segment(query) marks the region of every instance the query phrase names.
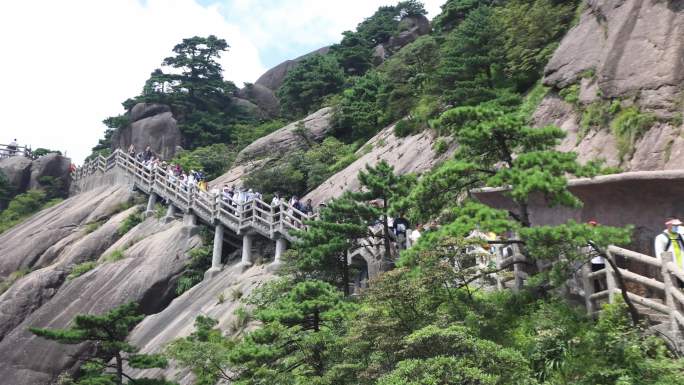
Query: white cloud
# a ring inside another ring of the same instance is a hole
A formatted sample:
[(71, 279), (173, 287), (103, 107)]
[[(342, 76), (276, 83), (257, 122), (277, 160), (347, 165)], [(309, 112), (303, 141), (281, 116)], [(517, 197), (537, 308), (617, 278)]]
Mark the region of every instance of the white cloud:
[(159, 66), (164, 57), (169, 56), (174, 45), (189, 36), (214, 34), (227, 39), (232, 48), (222, 62), (229, 78), (239, 83), (256, 79), (265, 69), (260, 61), (258, 50), (237, 26), (229, 24), (215, 7), (203, 7), (190, 0), (149, 0), (142, 4), (136, 0), (94, 1), (90, 0), (3, 2), (0, 6), (0, 45), (5, 53), (0, 63), (2, 91), (0, 95), (0, 143), (5, 143), (16, 137), (23, 144), (66, 151), (76, 162), (81, 162), (103, 133), (102, 118), (123, 112), (120, 102), (139, 93), (150, 72)]
[[(0, 42), (3, 52), (0, 68), (2, 89), (0, 93), (0, 143), (5, 143), (16, 137), (23, 144), (66, 151), (79, 164), (101, 136), (104, 129), (101, 119), (123, 112), (120, 102), (139, 93), (150, 72), (159, 66), (163, 58), (170, 55), (172, 47), (186, 37), (213, 34), (226, 39), (232, 48), (222, 60), (227, 78), (238, 83), (255, 81), (265, 70), (262, 58), (275, 62), (305, 53), (309, 50), (338, 41), (342, 31), (352, 29), (379, 6), (397, 3), (391, 0), (217, 0), (216, 5), (202, 6), (194, 0), (37, 0), (33, 1), (3, 1), (0, 5)], [(436, 14), (443, 0), (427, 0), (426, 5), (431, 17)]]

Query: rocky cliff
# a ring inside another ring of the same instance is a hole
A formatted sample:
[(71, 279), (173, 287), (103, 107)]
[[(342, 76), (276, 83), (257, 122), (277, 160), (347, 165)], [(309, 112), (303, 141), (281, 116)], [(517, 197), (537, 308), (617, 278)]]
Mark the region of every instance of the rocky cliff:
[[(569, 135), (561, 145), (561, 149), (578, 151), (582, 160), (602, 158), (610, 165), (619, 166), (626, 170), (644, 170), (675, 169), (684, 167), (684, 140), (681, 135), (684, 108), (682, 90), (684, 75), (684, 41), (680, 38), (684, 32), (684, 1), (634, 0), (592, 0), (587, 2), (579, 22), (565, 37), (545, 69), (544, 84), (551, 87), (552, 91), (539, 106), (534, 118), (538, 125), (555, 124), (565, 129)], [(625, 124), (626, 119), (616, 121), (621, 112), (638, 118)]]
[[(49, 384), (64, 370), (74, 369), (75, 357), (88, 350), (90, 346), (82, 345), (66, 347), (31, 335), (26, 328), (33, 326), (44, 327), (65, 327), (75, 315), (83, 313), (100, 314), (128, 301), (138, 301), (146, 314), (155, 313), (166, 307), (175, 296), (176, 281), (188, 260), (188, 251), (201, 243), (200, 238), (178, 221), (165, 224), (154, 218), (148, 218), (121, 237), (117, 234), (120, 224), (138, 208), (134, 206), (121, 212), (131, 197), (130, 186), (114, 185), (94, 189), (71, 198), (58, 205), (37, 214), (24, 223), (0, 235), (0, 277), (6, 278), (12, 273), (17, 280), (0, 297), (0, 377), (3, 383), (17, 385)], [(67, 278), (75, 265), (87, 261), (96, 261), (96, 266), (85, 274), (71, 279)]]

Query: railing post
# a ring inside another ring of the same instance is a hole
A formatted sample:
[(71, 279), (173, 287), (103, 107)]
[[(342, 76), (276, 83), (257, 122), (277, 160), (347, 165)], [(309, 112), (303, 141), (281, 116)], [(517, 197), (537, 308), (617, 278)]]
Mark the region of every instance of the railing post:
[[(606, 280), (609, 299), (609, 303), (613, 303), (615, 302), (614, 298), (614, 294), (617, 287), (615, 275), (615, 272), (610, 263), (607, 260), (605, 264), (606, 276)], [(611, 252), (608, 249), (606, 252), (606, 258), (613, 262), (615, 261)]]
[(581, 272), (582, 278), (582, 282), (584, 294), (585, 304), (587, 312), (590, 316), (593, 316), (595, 309), (593, 300), (591, 299), (591, 295), (594, 294), (594, 287), (592, 279), (590, 278), (591, 270), (591, 263), (585, 263), (582, 267)]
[[(518, 291), (522, 289), (524, 285), (524, 272), (522, 268), (519, 263), (514, 263), (514, 290)], [(512, 245), (513, 253), (513, 261), (516, 262), (525, 260), (525, 256), (521, 253), (517, 244)]]
[(677, 335), (679, 329), (675, 314), (678, 310), (676, 302), (672, 293), (675, 290), (679, 289), (675, 287), (673, 278), (669, 268), (669, 263), (673, 261), (673, 255), (669, 252), (664, 252), (659, 256), (662, 264), (661, 271), (663, 277), (665, 298), (665, 304), (670, 310), (669, 319), (670, 317), (670, 331), (675, 335)]
[(500, 271), (503, 259), (503, 257), (502, 253), (504, 249), (505, 248), (499, 248), (497, 253), (496, 254), (496, 260), (495, 260), (497, 272), (495, 274), (496, 283), (497, 287), (497, 290), (500, 291), (504, 290), (504, 285), (503, 281), (501, 277), (501, 271)]

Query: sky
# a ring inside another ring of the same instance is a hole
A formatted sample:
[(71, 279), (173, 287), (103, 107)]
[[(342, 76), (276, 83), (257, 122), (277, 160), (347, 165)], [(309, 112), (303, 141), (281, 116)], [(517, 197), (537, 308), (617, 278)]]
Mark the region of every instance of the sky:
[[(125, 112), (120, 102), (139, 94), (145, 81), (151, 73), (184, 37), (213, 35), (226, 39), (231, 48), (221, 59), (225, 78), (241, 86), (243, 82), (254, 82), (263, 72), (281, 62), (339, 41), (343, 31), (352, 29), (382, 5), (392, 5), (398, 1), (385, 0), (34, 0), (30, 1), (0, 1), (0, 143), (5, 144), (16, 138), (20, 144), (60, 150), (79, 165), (104, 133), (105, 126), (101, 122), (104, 118)], [(439, 7), (446, 0), (424, 0), (430, 19), (439, 13)]]

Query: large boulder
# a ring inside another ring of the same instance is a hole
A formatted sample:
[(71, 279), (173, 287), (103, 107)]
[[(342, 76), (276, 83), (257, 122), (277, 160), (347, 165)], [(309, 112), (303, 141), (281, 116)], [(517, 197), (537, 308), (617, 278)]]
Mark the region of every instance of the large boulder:
[(662, 114), (677, 108), (681, 85), (684, 78), (684, 53), (681, 36), (684, 29), (684, 8), (672, 1), (630, 0), (587, 0), (588, 8), (582, 15), (579, 23), (564, 38), (545, 69), (544, 84), (562, 89), (587, 77), (591, 79), (582, 85), (583, 90), (594, 87), (593, 97), (616, 98), (633, 97), (639, 105)]
[(32, 163), (30, 159), (22, 156), (16, 156), (14, 157), (0, 159), (0, 172), (5, 175), (15, 192), (22, 192), (26, 190), (29, 184), (31, 173), (31, 167)]
[(270, 69), (258, 78), (255, 84), (265, 87), (275, 92), (282, 84), (288, 72), (297, 66), (301, 61), (310, 56), (317, 54), (328, 54), (330, 47), (327, 46), (301, 56), (295, 59), (285, 61)]
[(391, 37), (387, 45), (390, 50), (395, 52), (419, 38), (419, 37), (430, 33), (431, 29), (430, 21), (423, 15), (419, 15), (415, 16), (409, 16), (402, 19), (400, 23), (400, 32), (397, 34)]
[(243, 149), (238, 155), (235, 164), (241, 164), (253, 160), (265, 157), (277, 157), (287, 152), (305, 147), (307, 140), (319, 141), (323, 139), (330, 130), (331, 126), (332, 108), (327, 107), (319, 110), (299, 121), (294, 122), (274, 132), (255, 141)]
[(232, 98), (232, 103), (236, 106), (245, 114), (252, 117), (262, 120), (267, 118), (268, 114), (262, 109), (257, 105), (250, 100), (238, 97)]
[(166, 112), (171, 112), (170, 107), (166, 105), (155, 103), (138, 103), (130, 110), (129, 114), (129, 118), (131, 122), (133, 122), (156, 115)]
[(56, 153), (51, 153), (41, 157), (32, 162), (29, 184), (28, 188), (31, 189), (39, 188), (41, 185), (41, 178), (46, 177), (51, 177), (62, 181), (63, 186), (68, 189), (70, 181), (70, 173), (69, 171), (71, 163), (70, 159)]
[(137, 152), (141, 152), (149, 145), (154, 152), (158, 154), (164, 159), (171, 159), (175, 154), (176, 148), (182, 144), (182, 137), (176, 121), (173, 116), (168, 107), (163, 105), (139, 103), (131, 109), (130, 116), (131, 120), (131, 124), (117, 131), (112, 140), (115, 147), (127, 150), (130, 145), (133, 144)]
[(244, 99), (248, 100), (255, 104), (265, 112), (268, 116), (273, 117), (278, 115), (280, 111), (280, 107), (279, 102), (273, 90), (259, 84), (248, 84), (238, 92), (238, 97)]

